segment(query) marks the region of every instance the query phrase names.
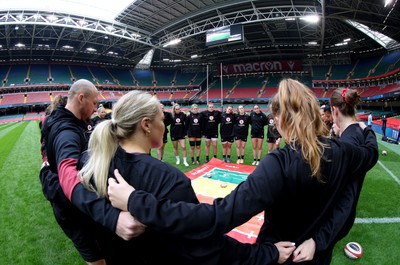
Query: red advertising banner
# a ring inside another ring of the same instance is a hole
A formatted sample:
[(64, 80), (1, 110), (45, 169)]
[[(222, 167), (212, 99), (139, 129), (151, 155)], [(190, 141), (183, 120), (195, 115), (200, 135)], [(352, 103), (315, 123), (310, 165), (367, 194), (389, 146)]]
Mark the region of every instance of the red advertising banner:
[(241, 74), (247, 73), (266, 72), (282, 72), (302, 71), (302, 65), (301, 61), (297, 60), (283, 60), (279, 61), (265, 61), (251, 62), (231, 64), (223, 65), (222, 68), (222, 75)]

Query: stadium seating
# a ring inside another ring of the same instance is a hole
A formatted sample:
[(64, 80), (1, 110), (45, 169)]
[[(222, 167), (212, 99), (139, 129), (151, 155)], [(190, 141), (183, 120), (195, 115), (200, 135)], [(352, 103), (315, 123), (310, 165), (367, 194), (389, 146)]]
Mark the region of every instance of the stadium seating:
[[(221, 93), (221, 81), (218, 75), (208, 77), (209, 88), (207, 92), (206, 72), (186, 73), (177, 69), (169, 70), (162, 69), (142, 70), (84, 65), (53, 63), (17, 64), (6, 64), (0, 65), (0, 75), (3, 81), (0, 91), (0, 108), (6, 108), (17, 106), (48, 105), (57, 94), (67, 95), (69, 87), (75, 80), (83, 78), (88, 79), (98, 86), (99, 91), (98, 102), (114, 102), (127, 92), (133, 89), (143, 89), (155, 95), (164, 102), (172, 101), (182, 103), (187, 101), (189, 106), (192, 101), (203, 102), (208, 99), (216, 102), (222, 98), (225, 102), (236, 102), (241, 99), (260, 102), (271, 99), (277, 93), (277, 87), (282, 78), (288, 77), (297, 79), (312, 88), (317, 98), (326, 101), (336, 87), (342, 87), (356, 78), (364, 79), (389, 73), (392, 75), (399, 71), (400, 63), (400, 50), (385, 55), (362, 59), (351, 64), (341, 65), (314, 65), (305, 71), (310, 73), (297, 76), (286, 73), (276, 74), (266, 73), (224, 77), (222, 81), (223, 88)], [(400, 84), (394, 80), (387, 81), (385, 76), (370, 84), (360, 83), (359, 88), (362, 98), (367, 99), (381, 98), (400, 90)], [(334, 82), (330, 84), (320, 83), (320, 86), (313, 86), (312, 80), (321, 80)]]

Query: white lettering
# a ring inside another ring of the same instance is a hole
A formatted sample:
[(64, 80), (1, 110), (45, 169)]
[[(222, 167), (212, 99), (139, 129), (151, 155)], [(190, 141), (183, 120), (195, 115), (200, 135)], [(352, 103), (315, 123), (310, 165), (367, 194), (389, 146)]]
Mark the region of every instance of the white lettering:
[(295, 64), (293, 61), (289, 61), (288, 64), (291, 70), (293, 70), (293, 68)]
[[(230, 73), (233, 74), (247, 73), (251, 72), (278, 71), (284, 71), (283, 66), (281, 61), (263, 61), (261, 62), (241, 63), (237, 64), (233, 64), (228, 66), (224, 66), (224, 67), (223, 71), (228, 74)], [(295, 68), (297, 62), (291, 61), (283, 61), (283, 63), (287, 64), (291, 71)], [(231, 73), (229, 69), (233, 69)], [(286, 66), (285, 69), (287, 70)]]
[(245, 65), (241, 64), (234, 64), (233, 67), (233, 73), (240, 73), (245, 72)]

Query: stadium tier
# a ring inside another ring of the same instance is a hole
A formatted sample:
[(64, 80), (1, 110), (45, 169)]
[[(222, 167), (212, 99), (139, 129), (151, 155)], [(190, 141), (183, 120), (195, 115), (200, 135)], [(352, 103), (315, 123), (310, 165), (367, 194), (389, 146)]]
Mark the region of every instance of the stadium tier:
[(144, 70), (100, 67), (91, 65), (61, 64), (26, 64), (0, 65), (0, 71), (3, 81), (0, 91), (0, 108), (40, 104), (49, 104), (54, 96), (58, 94), (67, 94), (70, 85), (76, 80), (84, 78), (93, 82), (99, 89), (99, 102), (115, 102), (124, 94), (133, 89), (143, 89), (157, 96), (161, 101), (186, 102), (204, 102), (208, 99), (215, 102), (222, 99), (226, 102), (241, 100), (259, 101), (268, 100), (276, 93), (278, 84), (282, 78), (288, 77), (297, 79), (312, 88), (317, 98), (327, 101), (335, 88), (348, 86), (358, 89), (364, 99), (371, 100), (395, 95), (400, 89), (399, 80), (400, 68), (395, 68), (400, 62), (400, 51), (395, 51), (384, 56), (378, 56), (357, 60), (353, 64), (341, 65), (327, 65), (303, 66), (304, 70), (301, 74), (288, 72), (276, 73), (258, 73), (224, 76), (222, 81), (215, 70), (209, 74), (207, 91), (207, 72), (189, 73), (184, 72), (180, 69), (170, 69), (166, 70), (156, 69)]

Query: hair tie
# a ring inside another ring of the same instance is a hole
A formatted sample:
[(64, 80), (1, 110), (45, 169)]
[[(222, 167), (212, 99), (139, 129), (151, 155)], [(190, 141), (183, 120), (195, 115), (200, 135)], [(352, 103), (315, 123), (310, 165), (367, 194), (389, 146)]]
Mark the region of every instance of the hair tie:
[(348, 101), (347, 102), (346, 94), (349, 89), (348, 88), (344, 88), (346, 89), (343, 89), (341, 94), (343, 99), (344, 100), (346, 104), (350, 105)]
[(115, 131), (117, 126), (115, 120), (113, 119), (111, 119), (111, 127), (112, 131)]

